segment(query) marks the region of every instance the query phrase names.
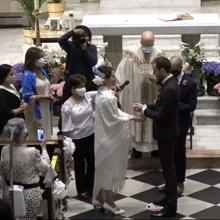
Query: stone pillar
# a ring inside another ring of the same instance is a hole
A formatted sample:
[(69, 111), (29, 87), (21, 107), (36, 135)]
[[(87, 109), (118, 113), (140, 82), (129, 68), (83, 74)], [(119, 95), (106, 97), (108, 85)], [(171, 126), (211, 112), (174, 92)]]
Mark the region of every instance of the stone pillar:
[(191, 49), (192, 48), (200, 41), (200, 34), (185, 34), (181, 35), (181, 38), (182, 42), (187, 43)]
[(11, 0), (1, 0), (1, 3), (0, 12), (11, 12)]
[(104, 42), (108, 42), (108, 45), (106, 49), (106, 57), (111, 63), (113, 68), (116, 69), (118, 65), (121, 60), (122, 56), (122, 36), (103, 36), (103, 40)]

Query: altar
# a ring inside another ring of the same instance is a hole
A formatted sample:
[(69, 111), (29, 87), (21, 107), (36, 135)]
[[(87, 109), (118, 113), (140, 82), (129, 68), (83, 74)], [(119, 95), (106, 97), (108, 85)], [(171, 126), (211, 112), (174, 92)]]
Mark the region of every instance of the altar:
[(183, 42), (185, 42), (192, 46), (199, 42), (200, 38), (200, 34), (215, 34), (220, 33), (220, 20), (218, 14), (212, 14), (191, 14), (193, 18), (192, 20), (184, 20), (168, 21), (164, 21), (159, 18), (164, 15), (86, 15), (83, 19), (82, 24), (88, 26), (91, 30), (94, 35), (103, 35), (104, 41), (108, 41), (108, 46), (106, 54), (111, 63), (112, 61), (113, 67), (117, 67), (122, 57), (122, 35), (139, 35), (146, 30), (150, 30), (156, 34), (163, 35), (180, 34)]
[(170, 8), (176, 8), (180, 9), (185, 8), (200, 8), (201, 6), (201, 0), (180, 0), (176, 1), (170, 0), (162, 0), (164, 1), (158, 0), (114, 0), (100, 0), (100, 7), (103, 8), (113, 9), (116, 8), (123, 8), (121, 9), (128, 8), (165, 8), (163, 7)]

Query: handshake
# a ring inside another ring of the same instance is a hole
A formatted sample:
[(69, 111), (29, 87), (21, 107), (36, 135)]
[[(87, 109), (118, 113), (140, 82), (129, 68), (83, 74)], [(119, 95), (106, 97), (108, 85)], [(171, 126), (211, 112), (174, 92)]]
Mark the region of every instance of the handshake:
[(133, 106), (134, 111), (137, 112), (142, 112), (142, 107), (143, 109), (144, 105), (140, 103), (134, 103)]

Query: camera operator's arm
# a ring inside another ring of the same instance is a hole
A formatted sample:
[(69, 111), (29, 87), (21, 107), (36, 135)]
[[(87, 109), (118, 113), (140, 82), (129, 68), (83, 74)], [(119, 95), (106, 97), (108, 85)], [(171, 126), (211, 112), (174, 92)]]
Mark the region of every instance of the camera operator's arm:
[(95, 46), (91, 44), (87, 44), (87, 46), (84, 50), (83, 48), (83, 52), (85, 59), (86, 59), (88, 64), (91, 66), (95, 66), (97, 63), (98, 58), (97, 57), (97, 50), (96, 46)]
[(62, 36), (61, 37), (58, 41), (58, 42), (62, 49), (63, 49), (67, 52), (69, 52), (71, 43), (69, 40), (69, 38), (73, 36), (73, 32), (72, 30), (66, 33)]

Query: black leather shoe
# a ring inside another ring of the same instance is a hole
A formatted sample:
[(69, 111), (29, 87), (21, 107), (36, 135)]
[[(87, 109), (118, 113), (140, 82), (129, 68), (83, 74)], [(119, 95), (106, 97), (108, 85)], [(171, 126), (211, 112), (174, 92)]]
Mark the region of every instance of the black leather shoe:
[(165, 199), (161, 199), (161, 200), (154, 201), (153, 204), (160, 206), (165, 206), (166, 204), (166, 203)]
[(85, 193), (79, 193), (78, 196), (79, 199), (82, 200), (87, 200), (88, 199), (88, 195)]
[(171, 213), (166, 211), (162, 211), (160, 212), (151, 214), (151, 217), (156, 218), (162, 218), (175, 217), (176, 215), (176, 213)]
[(163, 186), (158, 186), (157, 190), (158, 188), (158, 192), (163, 193), (165, 192), (165, 185), (161, 185)]

